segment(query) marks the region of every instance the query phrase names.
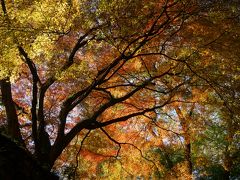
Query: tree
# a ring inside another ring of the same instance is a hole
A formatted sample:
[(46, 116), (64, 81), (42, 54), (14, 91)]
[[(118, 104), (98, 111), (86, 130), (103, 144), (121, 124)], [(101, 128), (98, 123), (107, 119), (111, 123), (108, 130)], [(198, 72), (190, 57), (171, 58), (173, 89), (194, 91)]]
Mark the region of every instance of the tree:
[[(0, 57), (1, 61), (0, 77), (2, 102), (1, 107), (1, 123), (3, 131), (9, 136), (31, 152), (42, 166), (50, 170), (63, 151), (72, 146), (71, 141), (80, 134), (83, 143), (74, 145), (82, 150), (82, 156), (89, 154), (96, 156), (105, 142), (107, 147), (113, 144), (117, 147), (112, 150), (108, 148), (105, 153), (111, 156), (118, 156), (123, 153), (124, 146), (130, 146), (154, 166), (154, 171), (163, 172), (167, 169), (160, 162), (156, 163), (150, 158), (146, 157), (143, 152), (149, 152), (157, 146), (161, 146), (162, 150), (167, 149), (163, 137), (168, 138), (167, 143), (176, 147), (172, 152), (179, 147), (179, 140), (176, 144), (177, 136), (185, 140), (185, 159), (188, 163), (188, 175), (193, 172), (191, 154), (189, 128), (191, 123), (185, 119), (191, 119), (192, 110), (186, 104), (202, 92), (215, 94), (211, 97), (220, 97), (221, 101), (225, 103), (224, 111), (239, 106), (238, 101), (228, 101), (230, 94), (224, 90), (225, 86), (234, 91), (239, 87), (225, 81), (225, 75), (221, 75), (222, 70), (226, 71), (226, 77), (238, 78), (237, 60), (232, 68), (226, 68), (227, 60), (226, 52), (229, 48), (214, 46), (216, 42), (232, 43), (237, 46), (237, 42), (232, 39), (233, 35), (218, 34), (215, 30), (215, 24), (220, 25), (220, 21), (216, 20), (214, 14), (224, 5), (208, 1), (184, 1), (160, 0), (107, 1), (103, 0), (59, 1), (45, 1), (19, 2), (1, 0), (1, 24), (0, 36), (2, 40)], [(195, 99), (191, 108), (201, 111), (205, 106), (202, 101), (209, 103), (206, 97)], [(168, 115), (172, 116), (173, 112), (177, 113), (182, 130), (177, 127), (178, 123), (171, 125), (172, 129), (166, 128), (170, 121)], [(173, 162), (170, 157), (166, 159), (169, 169), (179, 169), (178, 164)], [(88, 143), (88, 148), (82, 149), (84, 141), (88, 142), (92, 138), (94, 143), (98, 143), (97, 150)], [(229, 115), (234, 117), (237, 124), (238, 115), (236, 110)], [(208, 37), (212, 37), (210, 42), (203, 44)], [(136, 141), (126, 140), (131, 135)], [(163, 120), (159, 117), (162, 113), (166, 115)], [(228, 121), (229, 127), (233, 127), (232, 121)], [(226, 21), (224, 25), (232, 24), (234, 23)], [(189, 114), (181, 112), (190, 109)], [(141, 134), (142, 129), (146, 130), (145, 134)], [(204, 73), (204, 69), (209, 69), (208, 73)], [(206, 21), (205, 16), (212, 17)], [(206, 34), (201, 30), (207, 28)], [(235, 136), (229, 134), (229, 139)], [(134, 143), (141, 144), (141, 148)], [(203, 91), (206, 86), (208, 91)], [(218, 85), (224, 83), (224, 87)], [(97, 136), (105, 136), (105, 139)], [(149, 137), (157, 141), (149, 140)]]
[[(238, 36), (238, 25), (239, 21), (238, 16), (239, 10), (239, 6), (236, 1), (222, 1), (211, 7), (207, 14), (202, 14), (193, 24), (187, 27), (192, 29), (192, 31), (183, 31), (185, 39), (190, 40), (194, 48), (190, 48), (193, 53), (191, 55), (195, 55), (201, 61), (193, 61), (189, 57), (188, 65), (190, 69), (194, 74), (202, 79), (204, 84), (206, 82), (211, 89), (207, 98), (205, 103), (200, 104), (205, 106), (203, 113), (205, 118), (207, 118), (205, 128), (202, 135), (199, 133), (201, 139), (208, 142), (203, 144), (210, 147), (208, 148), (204, 147), (202, 150), (198, 150), (198, 152), (204, 150), (207, 155), (205, 160), (209, 161), (205, 165), (211, 168), (204, 168), (198, 165), (196, 167), (207, 173), (202, 176), (211, 176), (217, 178), (222, 178), (227, 179), (231, 177), (236, 177), (234, 171), (238, 168), (235, 163), (238, 158), (235, 154), (238, 148), (235, 139), (237, 136), (237, 130), (239, 127), (239, 120), (238, 113), (234, 112), (239, 104), (239, 100), (236, 98), (238, 93), (238, 81), (235, 79), (238, 77), (237, 68), (239, 59), (236, 55), (235, 50), (238, 49), (238, 43), (235, 41)], [(200, 148), (199, 141), (198, 142), (194, 148)], [(191, 38), (185, 38), (189, 36), (189, 32), (193, 33)], [(203, 66), (199, 66), (199, 62), (201, 62)], [(206, 115), (206, 112), (212, 112)]]

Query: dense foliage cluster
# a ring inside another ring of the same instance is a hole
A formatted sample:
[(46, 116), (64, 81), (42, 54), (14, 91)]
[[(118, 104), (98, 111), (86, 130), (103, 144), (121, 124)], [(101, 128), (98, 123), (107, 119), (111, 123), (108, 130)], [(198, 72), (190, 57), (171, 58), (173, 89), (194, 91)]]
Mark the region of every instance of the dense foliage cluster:
[(240, 90), (240, 4), (239, 0), (130, 0), (35, 0), (31, 1), (21, 0), (1, 0), (0, 29), (0, 85), (1, 89), (0, 114), (0, 125), (1, 133), (7, 135), (32, 154), (43, 168), (51, 170), (68, 179), (92, 178), (103, 179), (142, 178), (151, 179), (229, 179), (240, 178), (240, 157), (239, 153), (240, 145)]

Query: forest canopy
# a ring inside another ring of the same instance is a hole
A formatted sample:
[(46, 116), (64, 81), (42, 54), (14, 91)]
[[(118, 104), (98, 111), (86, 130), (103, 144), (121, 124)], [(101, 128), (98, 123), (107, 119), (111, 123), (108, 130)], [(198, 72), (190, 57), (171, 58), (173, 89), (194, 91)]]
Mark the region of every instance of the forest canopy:
[(129, 179), (133, 178), (146, 179), (240, 179), (240, 120), (240, 0), (85, 0), (35, 0), (31, 1), (21, 0), (1, 0), (0, 27), (0, 98), (0, 132), (10, 138), (29, 153), (45, 169), (68, 179)]

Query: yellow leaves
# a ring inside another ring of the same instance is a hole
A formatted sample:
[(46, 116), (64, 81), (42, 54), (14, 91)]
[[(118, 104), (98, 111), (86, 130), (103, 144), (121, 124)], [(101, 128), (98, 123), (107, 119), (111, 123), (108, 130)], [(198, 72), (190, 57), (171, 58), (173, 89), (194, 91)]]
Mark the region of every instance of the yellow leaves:
[(125, 90), (115, 89), (113, 90), (111, 90), (111, 94), (112, 94), (114, 98), (119, 98), (123, 97), (126, 93), (126, 91)]
[(142, 66), (142, 65), (141, 61), (135, 61), (133, 65), (133, 68), (137, 70), (139, 70)]
[(32, 57), (37, 56), (38, 56), (43, 53), (44, 53), (47, 59), (50, 59), (52, 56), (52, 54), (49, 54), (51, 51), (53, 45), (53, 41), (50, 39), (48, 35), (41, 35), (43, 36), (38, 36), (34, 41), (31, 46), (31, 47), (30, 51), (31, 50), (29, 55)]
[(7, 78), (5, 77), (10, 77), (11, 82), (12, 81), (18, 76), (18, 72), (20, 71), (20, 68), (19, 68), (22, 63), (22, 62), (19, 56), (18, 57), (17, 48), (15, 47), (9, 47), (9, 49), (6, 49), (1, 52), (0, 57), (0, 79)]
[[(49, 26), (46, 28), (54, 28), (54, 30), (58, 29), (59, 30), (63, 30), (68, 25), (66, 17), (69, 9), (67, 3), (62, 3), (58, 1), (55, 2), (51, 1), (43, 1), (45, 2), (40, 2), (35, 4), (36, 12), (36, 18), (39, 18), (39, 22), (41, 23), (44, 22), (46, 26)], [(71, 18), (72, 17), (67, 17), (67, 18)], [(34, 19), (34, 14), (33, 17)]]
[[(69, 6), (67, 2), (51, 0), (43, 1), (33, 1), (29, 2), (20, 0), (18, 1), (6, 1), (7, 11), (8, 9), (9, 22), (7, 23), (5, 22), (0, 30), (1, 43), (0, 47), (1, 51), (2, 51), (0, 55), (1, 61), (0, 74), (0, 78), (7, 76), (16, 76), (18, 70), (18, 67), (22, 62), (16, 48), (17, 45), (21, 45), (25, 49), (29, 56), (38, 67), (44, 67), (45, 70), (47, 64), (55, 64), (56, 62), (49, 62), (52, 61), (56, 61), (56, 58), (52, 58), (55, 54), (54, 49), (55, 41), (59, 36), (62, 33), (66, 31), (70, 28), (72, 21), (73, 16), (69, 16), (71, 11)], [(45, 75), (47, 73), (42, 73)]]
[[(13, 36), (14, 40), (26, 48), (30, 46), (35, 41), (37, 42), (43, 38), (46, 40), (47, 35), (50, 40), (56, 40), (55, 38), (60, 34), (69, 30), (72, 20), (72, 16), (69, 16), (70, 12), (70, 8), (66, 2), (52, 1), (33, 1), (29, 2), (23, 1), (6, 2), (10, 22), (6, 25), (3, 26), (7, 32), (7, 36), (11, 36), (11, 34), (15, 34)], [(48, 43), (47, 47), (50, 45)], [(45, 37), (41, 37), (41, 36), (45, 36)]]
[(99, 165), (98, 173), (100, 177), (98, 178), (101, 179), (117, 180), (121, 180), (122, 179), (121, 175), (122, 167), (120, 162), (115, 160), (113, 161), (109, 160), (104, 162)]
[(178, 58), (182, 58), (189, 57), (191, 54), (192, 56), (193, 50), (193, 49), (185, 47), (186, 48), (181, 48), (178, 53), (177, 56)]
[(175, 174), (168, 173), (165, 178), (167, 179), (178, 180), (188, 180), (192, 179), (192, 175), (188, 173), (187, 161), (183, 161), (183, 162), (176, 164), (172, 169), (172, 170), (174, 173)]
[(78, 78), (78, 77), (83, 75), (83, 71), (86, 67), (86, 63), (83, 62), (83, 63), (80, 64), (82, 65), (74, 64), (69, 68), (67, 70), (63, 72), (59, 72), (57, 75), (57, 79), (59, 80), (63, 80), (63, 81), (67, 79), (74, 79)]
[(65, 28), (64, 25), (68, 25), (65, 18), (68, 12), (68, 7), (67, 3), (55, 1), (50, 1), (46, 0), (48, 1), (35, 1), (24, 8), (18, 7), (20, 6), (15, 6), (13, 7), (14, 11), (14, 14), (9, 15), (13, 18), (11, 19), (16, 19), (16, 21), (21, 24), (18, 24), (25, 27), (30, 27), (34, 29), (43, 28), (45, 28), (49, 30), (61, 30)]

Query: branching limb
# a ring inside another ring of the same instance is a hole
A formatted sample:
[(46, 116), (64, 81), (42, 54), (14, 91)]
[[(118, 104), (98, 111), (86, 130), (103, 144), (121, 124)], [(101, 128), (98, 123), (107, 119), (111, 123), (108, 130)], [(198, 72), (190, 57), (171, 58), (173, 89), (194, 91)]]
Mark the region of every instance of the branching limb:
[(151, 121), (154, 125), (160, 129), (165, 131), (170, 132), (178, 136), (182, 135), (170, 129), (165, 128), (158, 125), (154, 118), (151, 117), (146, 115), (142, 115), (144, 116), (151, 120)]
[(152, 160), (143, 155), (143, 153), (141, 149), (140, 149), (135, 145), (131, 143), (123, 142), (119, 142), (110, 136), (107, 131), (102, 128), (100, 128), (103, 133), (113, 142), (119, 146), (119, 148), (115, 157), (118, 157), (120, 152), (121, 146), (124, 145), (128, 145), (133, 147), (137, 150), (138, 150), (142, 158), (146, 160), (154, 165), (156, 169), (158, 169), (159, 172), (159, 170), (156, 164), (153, 160)]
[(167, 104), (174, 102), (176, 101), (171, 101), (172, 97), (173, 97), (172, 92), (174, 91), (183, 85), (182, 83), (173, 88), (172, 91), (169, 91), (169, 96), (167, 100), (162, 104), (161, 105), (150, 108), (148, 108), (142, 111), (137, 112), (121, 117), (117, 118), (104, 122), (97, 122), (96, 120), (98, 116), (102, 113), (108, 108), (118, 103), (122, 102), (130, 97), (136, 92), (146, 85), (147, 83), (146, 81), (145, 84), (140, 86), (126, 95), (122, 97), (117, 99), (112, 99), (114, 100), (110, 101), (104, 105), (97, 111), (95, 112), (91, 118), (84, 120), (77, 124), (71, 129), (69, 133), (66, 134), (66, 136), (64, 136), (64, 141), (67, 145), (75, 135), (80, 131), (85, 128), (86, 129), (96, 129), (102, 127), (103, 127), (119, 122), (125, 121), (133, 117), (145, 114), (145, 113), (153, 111), (158, 108), (161, 108)]
[[(89, 125), (91, 126), (78, 127), (84, 123), (80, 123), (75, 126), (68, 134), (67, 136), (73, 136), (69, 134), (76, 133), (77, 133), (77, 129), (87, 128), (88, 129), (92, 127), (94, 127), (98, 124), (96, 121), (97, 117), (102, 114), (105, 110), (114, 105), (118, 103), (122, 102), (126, 100), (132, 96), (140, 90), (147, 86), (151, 81), (155, 79), (160, 78), (169, 73), (172, 69), (173, 68), (169, 68), (167, 71), (161, 74), (151, 78), (145, 81), (140, 85), (139, 85), (133, 90), (127, 94), (122, 97), (118, 98), (114, 98), (110, 99), (110, 101), (101, 106), (92, 116), (92, 117), (87, 120), (85, 120), (85, 125)], [(66, 120), (67, 115), (71, 109), (72, 108), (73, 108), (70, 103), (71, 103), (72, 99), (69, 99), (69, 102), (68, 100), (64, 102), (64, 105), (60, 112), (60, 123), (61, 123), (59, 127), (58, 135), (57, 139), (61, 139), (64, 135), (64, 131)], [(89, 91), (85, 92), (87, 95), (83, 94), (83, 96), (87, 96), (88, 92), (89, 94), (96, 85), (94, 84), (92, 84), (93, 87), (89, 87)], [(76, 105), (78, 104), (74, 104), (74, 108)]]
[(77, 169), (79, 165), (79, 155), (82, 149), (84, 141), (86, 140), (89, 135), (91, 131), (90, 129), (83, 138), (80, 144), (80, 146), (75, 158), (76, 158), (76, 164), (74, 168), (74, 180), (76, 177)]
[(40, 79), (38, 75), (37, 69), (34, 63), (29, 57), (25, 50), (24, 50), (22, 46), (18, 46), (18, 50), (20, 54), (24, 57), (24, 61), (28, 66), (32, 75), (32, 80), (33, 84), (32, 89), (32, 99), (31, 112), (32, 118), (31, 116), (32, 122), (32, 134), (34, 142), (36, 147), (39, 148), (38, 137), (37, 130), (38, 132), (37, 121), (37, 113), (38, 95), (38, 82), (41, 86), (41, 82)]
[(11, 84), (9, 78), (4, 79), (0, 80), (0, 84), (2, 96), (2, 101), (5, 107), (7, 117), (7, 121), (8, 133), (12, 138), (16, 140), (20, 143), (25, 146), (24, 142), (21, 135), (19, 122), (18, 121), (17, 110), (16, 112), (15, 104), (12, 97), (11, 86)]

